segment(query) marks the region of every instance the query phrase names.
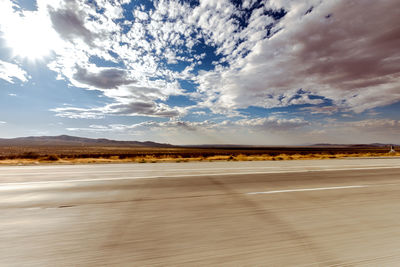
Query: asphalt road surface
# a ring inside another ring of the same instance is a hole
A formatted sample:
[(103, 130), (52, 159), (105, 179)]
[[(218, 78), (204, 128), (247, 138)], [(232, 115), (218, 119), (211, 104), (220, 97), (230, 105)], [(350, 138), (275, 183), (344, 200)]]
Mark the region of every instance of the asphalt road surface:
[(17, 166), (0, 167), (0, 266), (365, 266), (400, 266), (400, 159), (348, 159), (341, 160), (286, 161), (282, 162), (225, 162), (91, 165)]

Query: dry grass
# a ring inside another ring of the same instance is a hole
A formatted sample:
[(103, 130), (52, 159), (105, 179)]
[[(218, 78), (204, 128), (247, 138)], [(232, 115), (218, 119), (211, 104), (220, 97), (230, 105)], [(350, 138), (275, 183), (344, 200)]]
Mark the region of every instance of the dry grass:
[(326, 159), (352, 157), (371, 157), (394, 156), (400, 156), (400, 152), (393, 156), (387, 153), (390, 148), (384, 147), (317, 147), (313, 146), (307, 147), (222, 147), (197, 148), (195, 147), (189, 148), (183, 147), (161, 148), (153, 148), (143, 147), (139, 148), (131, 147), (79, 146), (35, 146), (0, 146), (0, 164), (16, 165), (21, 164), (76, 164), (99, 163), (142, 163), (175, 162), (210, 161), (256, 161), (271, 160), (271, 161), (292, 160)]
[(275, 155), (265, 154), (255, 154), (249, 155), (240, 153), (236, 155), (223, 155), (201, 156), (195, 156), (185, 157), (178, 155), (163, 155), (151, 154), (143, 156), (124, 156), (118, 155), (102, 157), (101, 156), (91, 157), (61, 157), (57, 155), (50, 155), (42, 156), (34, 154), (27, 154), (18, 158), (4, 159), (0, 160), (0, 165), (24, 165), (47, 164), (84, 164), (107, 163), (147, 163), (170, 162), (183, 162), (206, 161), (272, 161), (295, 160), (336, 159), (354, 157), (360, 158), (371, 157), (400, 157), (399, 151), (395, 154), (366, 152), (368, 153), (325, 153), (293, 154), (279, 154)]

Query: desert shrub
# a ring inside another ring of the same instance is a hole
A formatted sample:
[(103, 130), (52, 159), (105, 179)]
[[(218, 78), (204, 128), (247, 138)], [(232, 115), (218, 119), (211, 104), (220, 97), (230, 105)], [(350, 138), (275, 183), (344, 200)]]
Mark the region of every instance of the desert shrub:
[(38, 153), (34, 152), (26, 152), (22, 153), (19, 157), (19, 158), (26, 159), (37, 159), (41, 156)]
[(47, 156), (43, 159), (50, 161), (55, 161), (59, 160), (59, 157), (56, 155), (49, 155)]

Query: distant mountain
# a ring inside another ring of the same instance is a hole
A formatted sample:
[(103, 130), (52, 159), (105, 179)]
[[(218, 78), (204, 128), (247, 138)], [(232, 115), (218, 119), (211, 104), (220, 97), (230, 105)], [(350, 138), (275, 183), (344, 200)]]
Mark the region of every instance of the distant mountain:
[(318, 144), (314, 144), (311, 146), (322, 147), (361, 147), (390, 147), (391, 145), (395, 146), (399, 146), (400, 145), (392, 144), (375, 143), (367, 144), (339, 144), (321, 143), (316, 143)]
[(390, 147), (391, 145), (396, 146), (396, 147), (400, 145), (392, 144), (375, 143), (369, 144), (341, 144), (321, 143), (316, 143), (318, 144), (304, 145), (247, 145), (225, 144), (213, 144), (191, 145), (184, 145), (180, 147), (201, 148), (213, 148), (222, 149), (227, 148), (225, 149), (236, 148), (246, 148), (250, 149), (255, 148), (253, 149), (272, 148), (296, 147), (325, 147), (330, 148), (328, 147), (335, 148), (361, 148), (366, 147), (364, 148), (377, 147)]
[(66, 135), (61, 135), (59, 136), (38, 136), (24, 137), (8, 139), (0, 139), (0, 146), (107, 146), (134, 147), (152, 147), (163, 148), (174, 147), (173, 145), (148, 141), (143, 142), (135, 141), (120, 141), (105, 139), (103, 138), (97, 139), (78, 137)]
[(183, 145), (180, 147), (197, 148), (241, 148), (258, 147), (263, 147), (265, 146), (260, 146), (246, 145), (228, 144), (201, 144), (199, 145)]

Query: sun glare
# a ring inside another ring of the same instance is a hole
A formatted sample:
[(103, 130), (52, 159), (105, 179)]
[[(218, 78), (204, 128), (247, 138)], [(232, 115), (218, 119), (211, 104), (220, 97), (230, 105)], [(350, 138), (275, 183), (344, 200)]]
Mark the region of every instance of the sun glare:
[(27, 15), (23, 17), (18, 17), (14, 23), (10, 23), (4, 34), (7, 44), (12, 50), (13, 56), (24, 58), (31, 60), (38, 60), (42, 59), (50, 54), (51, 50), (55, 48), (57, 40), (55, 34), (49, 26), (49, 21), (41, 16)]

